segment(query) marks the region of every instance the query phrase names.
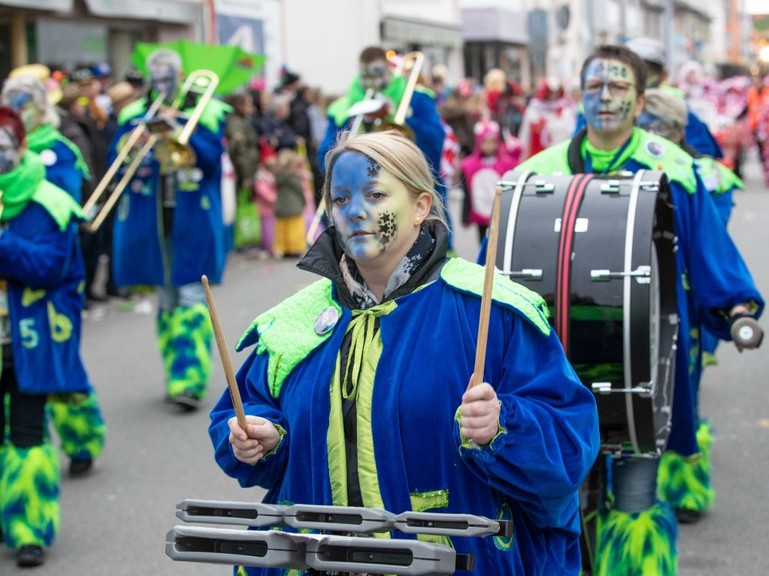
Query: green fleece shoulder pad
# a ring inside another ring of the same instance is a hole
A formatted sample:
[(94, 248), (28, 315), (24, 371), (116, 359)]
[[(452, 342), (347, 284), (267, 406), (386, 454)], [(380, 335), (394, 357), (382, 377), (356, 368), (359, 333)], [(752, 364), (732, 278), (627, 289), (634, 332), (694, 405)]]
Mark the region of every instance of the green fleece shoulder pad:
[(139, 98), (124, 107), (119, 114), (118, 119), (118, 124), (122, 125), (136, 117), (144, 114), (146, 102), (144, 98)]
[[(517, 311), (546, 336), (550, 334), (551, 330), (546, 303), (538, 294), (521, 285), (516, 283), (497, 273), (495, 276), (492, 291), (492, 301)], [(441, 272), (441, 277), (447, 285), (459, 291), (476, 295), (480, 297), (483, 292), (485, 269), (477, 264), (462, 259), (454, 258), (446, 263)]]
[(670, 181), (674, 181), (681, 185), (689, 194), (695, 193), (697, 189), (697, 182), (693, 164), (694, 160), (690, 155), (678, 146), (666, 139), (647, 132), (643, 132), (640, 143), (632, 153), (632, 159), (652, 170), (659, 170), (664, 171)]
[(570, 175), (571, 170), (568, 164), (568, 148), (571, 141), (569, 140), (553, 145), (525, 161), (518, 166), (515, 170), (532, 171), (538, 174), (547, 175), (557, 174)]
[(86, 217), (80, 206), (66, 191), (43, 179), (40, 183), (31, 200), (41, 205), (55, 220), (61, 231), (65, 230), (72, 220), (86, 220)]
[(232, 107), (222, 101), (215, 99), (211, 99), (209, 103), (205, 106), (202, 114), (200, 118), (200, 125), (214, 133), (218, 132), (222, 123), (225, 122), (226, 115), (232, 111)]
[(705, 156), (695, 159), (696, 165), (701, 178), (710, 192), (717, 194), (722, 194), (730, 191), (736, 189), (744, 190), (744, 183), (734, 172), (712, 157)]
[(341, 127), (347, 119), (350, 106), (350, 98), (346, 95), (337, 99), (328, 106), (327, 111), (327, 116), (332, 119), (332, 120), (337, 127)]
[(341, 318), (341, 307), (332, 297), (332, 283), (327, 279), (321, 279), (304, 288), (279, 304), (256, 318), (236, 345), (236, 350), (240, 351), (253, 344), (257, 344), (255, 354), (269, 353), (268, 372), (268, 382), (272, 396), (278, 398), (282, 386), (286, 378), (296, 366), (333, 333), (333, 329), (316, 331), (316, 322), (321, 314), (330, 309), (335, 310), (337, 318)]

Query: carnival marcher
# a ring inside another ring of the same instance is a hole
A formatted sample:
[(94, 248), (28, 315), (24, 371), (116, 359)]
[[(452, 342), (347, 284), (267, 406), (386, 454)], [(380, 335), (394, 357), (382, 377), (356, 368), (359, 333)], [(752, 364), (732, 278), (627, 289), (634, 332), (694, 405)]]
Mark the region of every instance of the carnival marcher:
[[(712, 443), (710, 422), (699, 418), (698, 413), (696, 418), (700, 423), (696, 432), (699, 452), (696, 458), (685, 458), (672, 449), (665, 452), (661, 457), (658, 478), (658, 496), (673, 507), (680, 523), (696, 522), (713, 505), (715, 494), (711, 482), (711, 462), (709, 450)], [(685, 102), (679, 97), (667, 91), (652, 89), (646, 91), (646, 100), (643, 112), (638, 118), (636, 125), (650, 132), (666, 138), (687, 150), (684, 133), (687, 114)], [(734, 189), (744, 189), (741, 180), (722, 164), (714, 159), (693, 153), (695, 166), (706, 189), (714, 200), (724, 225), (728, 222), (732, 207), (732, 197)], [(719, 340), (703, 325), (700, 329), (700, 344), (703, 366), (715, 363), (714, 351)], [(694, 407), (698, 408), (697, 387), (694, 391)]]
[[(212, 333), (201, 275), (206, 274), (212, 283), (220, 283), (225, 262), (225, 248), (220, 185), (222, 177), (224, 114), (228, 107), (214, 99), (206, 103), (188, 143), (196, 159), (193, 167), (160, 160), (169, 155), (162, 152), (173, 139), (177, 124), (185, 124), (183, 112), (189, 113), (197, 102), (182, 104), (179, 111), (172, 106), (178, 95), (183, 74), (179, 55), (171, 50), (161, 49), (150, 54), (147, 59), (151, 88), (147, 96), (125, 107), (119, 117), (119, 128), (109, 150), (112, 158), (131, 132), (143, 122), (157, 122), (172, 130), (161, 136), (142, 162), (120, 200), (115, 220), (113, 266), (115, 282), (118, 286), (151, 285), (157, 287), (158, 298), (157, 335), (165, 372), (167, 398), (185, 410), (195, 410), (205, 394), (211, 368), (211, 341)], [(151, 103), (162, 94), (165, 100), (154, 120), (144, 120)]]
[[(327, 109), (329, 122), (326, 134), (318, 149), (318, 161), (321, 168), (325, 170), (325, 155), (336, 143), (341, 132), (349, 130), (357, 118), (350, 116), (351, 107), (368, 98), (380, 100), (383, 104), (379, 110), (363, 117), (361, 124), (366, 132), (380, 120), (391, 120), (402, 103), (408, 80), (405, 76), (393, 74), (385, 51), (379, 46), (371, 46), (363, 49), (359, 56), (359, 74), (353, 80), (346, 94), (330, 104)], [(415, 143), (427, 158), (435, 179), (437, 191), (446, 204), (446, 189), (440, 177), (441, 162), (445, 132), (432, 91), (418, 84), (409, 102), (409, 112), (406, 116), (405, 125), (413, 134)], [(451, 221), (448, 219), (450, 231), (449, 244), (452, 247), (451, 232)]]
[(60, 523), (60, 473), (58, 456), (47, 435), (45, 407), (49, 394), (88, 393), (90, 386), (79, 352), (83, 295), (79, 288), (84, 276), (82, 257), (78, 244), (77, 223), (83, 215), (78, 203), (68, 194), (45, 179), (45, 168), (38, 155), (27, 152), (23, 123), (18, 114), (8, 107), (0, 107), (0, 187), (2, 191), (0, 223), (0, 341), (2, 348), (0, 387), (6, 409), (0, 411), (0, 481), (0, 525), (4, 544), (15, 551), (17, 564), (21, 567), (38, 566), (44, 562), (44, 548), (51, 545), (58, 532)]
[[(501, 276), (496, 276), (489, 322), (489, 340), (483, 382), (468, 388), (474, 366), (484, 269), (470, 262), (447, 256), (447, 228), (429, 164), (417, 146), (396, 130), (345, 137), (328, 155), (324, 199), (331, 223), (298, 266), (323, 277), (258, 317), (240, 341), (239, 350), (257, 344), (239, 372), (238, 381), (246, 412), (247, 433), (237, 427), (230, 396), (223, 396), (212, 412), (210, 431), (218, 464), (244, 487), (261, 486), (269, 490), (264, 501), (374, 507), (397, 513), (412, 510), (474, 514), (513, 521), (514, 537), (440, 538), (458, 552), (474, 554), (477, 574), (580, 574), (578, 487), (593, 462), (598, 448), (597, 415), (594, 398), (577, 379), (547, 321), (543, 301), (535, 294)], [(247, 568), (245, 574), (279, 574), (277, 570)], [(392, 538), (415, 538), (394, 530)]]
[[(700, 451), (697, 441), (696, 391), (700, 374), (700, 358), (697, 334), (701, 325), (707, 326), (719, 338), (730, 340), (730, 323), (745, 315), (757, 316), (762, 312), (763, 302), (741, 257), (694, 167), (691, 156), (667, 140), (633, 126), (643, 107), (646, 84), (646, 65), (636, 54), (624, 46), (601, 46), (585, 60), (581, 73), (582, 99), (587, 126), (574, 139), (552, 147), (522, 164), (520, 168), (542, 174), (613, 174), (623, 171), (636, 172), (643, 169), (664, 170), (670, 182), (677, 240), (677, 309), (679, 322), (676, 352), (674, 397), (672, 403), (672, 428), (667, 447), (684, 458), (695, 457)], [(609, 460), (613, 489), (599, 512), (597, 543), (597, 574), (659, 575), (667, 576), (675, 573), (677, 560), (677, 521), (669, 506), (655, 498), (658, 458), (616, 457)]]
[[(42, 78), (51, 72), (39, 64), (15, 69), (4, 83), (2, 93), (2, 104), (14, 109), (21, 117), (25, 127), (27, 149), (39, 156), (45, 168), (45, 179), (65, 191), (77, 202), (81, 202), (83, 188), (90, 177), (90, 172), (78, 147), (57, 129), (58, 118)], [(52, 395), (49, 399), (49, 406), (62, 449), (70, 459), (69, 472), (71, 476), (79, 476), (88, 472), (103, 450), (106, 428), (97, 396), (91, 387), (86, 394), (80, 393)]]
[(461, 185), (464, 190), (465, 195), (463, 203), (463, 224), (467, 226), (471, 225), (477, 225), (479, 241), (482, 241), (486, 234), (490, 220), (494, 198), (496, 183), (503, 174), (515, 167), (517, 163), (508, 153), (502, 142), (501, 127), (493, 120), (482, 120), (475, 124), (474, 130), (476, 141), (474, 152), (461, 162)]

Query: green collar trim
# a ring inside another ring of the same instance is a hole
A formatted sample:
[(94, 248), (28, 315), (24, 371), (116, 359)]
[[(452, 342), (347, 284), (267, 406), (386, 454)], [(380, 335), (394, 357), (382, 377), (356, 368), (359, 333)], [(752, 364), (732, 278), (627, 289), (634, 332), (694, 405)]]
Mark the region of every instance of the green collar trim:
[(635, 161), (653, 170), (664, 171), (670, 181), (674, 181), (681, 185), (690, 194), (697, 192), (697, 183), (695, 171), (693, 165), (694, 159), (677, 145), (664, 138), (644, 131), (638, 128), (634, 128), (634, 133), (640, 133), (641, 137), (639, 143), (634, 149), (632, 157)]
[[(546, 304), (541, 296), (521, 285), (511, 281), (507, 278), (497, 273), (494, 278), (492, 293), (492, 301), (518, 311), (546, 337), (551, 333), (551, 327), (548, 321), (548, 313)], [(483, 293), (484, 277), (484, 268), (466, 260), (454, 258), (448, 261), (441, 271), (441, 278), (450, 286), (460, 291), (476, 295), (480, 297)]]
[(71, 141), (60, 133), (61, 132), (50, 124), (40, 126), (27, 135), (27, 141), (29, 150), (38, 154), (53, 147), (56, 142), (61, 142), (74, 154), (76, 159), (75, 163), (76, 167), (83, 175), (85, 179), (90, 179), (90, 171), (82, 156), (80, 149)]
[(255, 319), (236, 345), (236, 350), (240, 351), (249, 346), (256, 344), (255, 354), (269, 353), (268, 372), (268, 381), (271, 394), (277, 398), (287, 377), (298, 364), (333, 334), (333, 328), (319, 334), (314, 327), (320, 315), (326, 311), (341, 319), (343, 309), (332, 299), (332, 282), (327, 279), (321, 279), (306, 287)]

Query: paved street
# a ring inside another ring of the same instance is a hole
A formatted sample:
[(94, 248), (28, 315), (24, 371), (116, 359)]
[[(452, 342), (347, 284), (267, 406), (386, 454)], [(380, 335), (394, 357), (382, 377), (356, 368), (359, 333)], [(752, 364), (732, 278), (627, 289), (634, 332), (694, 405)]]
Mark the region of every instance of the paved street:
[[(84, 327), (83, 350), (87, 368), (99, 393), (109, 428), (107, 446), (92, 475), (81, 479), (63, 478), (62, 530), (43, 567), (23, 574), (68, 576), (223, 575), (231, 572), (224, 566), (172, 562), (164, 553), (165, 532), (180, 522), (174, 515), (176, 503), (186, 498), (258, 501), (263, 493), (257, 490), (244, 491), (217, 469), (207, 435), (208, 411), (226, 386), (220, 362), (215, 362), (211, 393), (200, 412), (185, 416), (163, 401), (162, 367), (155, 345), (153, 300), (138, 303), (132, 311), (121, 311), (116, 301), (90, 312)], [(713, 420), (716, 437), (713, 449), (714, 480), (717, 491), (716, 509), (698, 525), (681, 528), (679, 573), (684, 576), (766, 575), (766, 507), (769, 470), (769, 400), (767, 378), (769, 359), (766, 346), (758, 352), (738, 354), (732, 345), (720, 345), (718, 366), (706, 370), (701, 410)], [(223, 285), (213, 290), (230, 349), (257, 314), (315, 278), (294, 268), (294, 261), (275, 262), (232, 258)], [(748, 192), (738, 195), (731, 228), (764, 294), (769, 294), (769, 268), (766, 264), (769, 241), (769, 192), (761, 188), (757, 164), (751, 162), (748, 167)], [(475, 231), (459, 230), (457, 247), (462, 256), (475, 258)], [(22, 574), (15, 566), (11, 551), (0, 552), (0, 574)], [(232, 357), (236, 367), (246, 358), (244, 353)]]

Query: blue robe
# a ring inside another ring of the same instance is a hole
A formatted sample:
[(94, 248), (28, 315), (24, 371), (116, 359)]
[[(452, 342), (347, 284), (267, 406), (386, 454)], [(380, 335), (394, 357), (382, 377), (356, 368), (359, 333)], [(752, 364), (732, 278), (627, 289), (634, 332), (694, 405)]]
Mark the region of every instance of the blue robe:
[[(194, 168), (175, 171), (173, 179), (176, 203), (173, 213), (170, 256), (166, 251), (165, 232), (163, 228), (160, 167), (153, 148), (145, 157), (120, 199), (116, 212), (114, 227), (114, 251), (112, 262), (115, 282), (117, 286), (147, 285), (167, 285), (178, 286), (198, 282), (204, 273), (211, 282), (220, 283), (226, 254), (220, 190), (222, 174), (221, 164), (224, 151), (223, 138), (223, 125), (220, 104), (212, 100), (208, 104), (199, 124), (190, 137), (189, 144), (197, 156)], [(121, 111), (118, 129), (109, 149), (108, 162), (112, 163), (123, 140), (143, 119), (147, 102), (140, 100)]]
[[(450, 539), (457, 552), (475, 554), (476, 574), (576, 575), (580, 573), (578, 488), (592, 465), (598, 450), (597, 412), (592, 394), (578, 381), (543, 313), (543, 301), (530, 291), (498, 276), (490, 316), (489, 339), (484, 379), (495, 388), (501, 404), (500, 431), (490, 444), (480, 449), (469, 448), (459, 435), (456, 413), (474, 367), (483, 269), (463, 261), (449, 260), (436, 281), (393, 301), (398, 306), (379, 317), (382, 352), (371, 376), (358, 382), (358, 467), (363, 504), (397, 513), (414, 509), (512, 519), (515, 533), (510, 541), (498, 537)], [(209, 430), (218, 464), (244, 487), (261, 486), (269, 490), (264, 502), (346, 505), (345, 458), (337, 396), (329, 391), (333, 370), (352, 312), (339, 304), (335, 287), (324, 278), (258, 318), (238, 346), (256, 345), (236, 376), (247, 414), (265, 417), (286, 431), (275, 451), (253, 466), (235, 460), (228, 439), (227, 420), (234, 415), (229, 393), (223, 395), (212, 412)], [(316, 315), (330, 307), (339, 311), (339, 320), (325, 336), (314, 331)], [(248, 574), (275, 575), (281, 571), (251, 568)], [(391, 538), (414, 538), (395, 531)]]

